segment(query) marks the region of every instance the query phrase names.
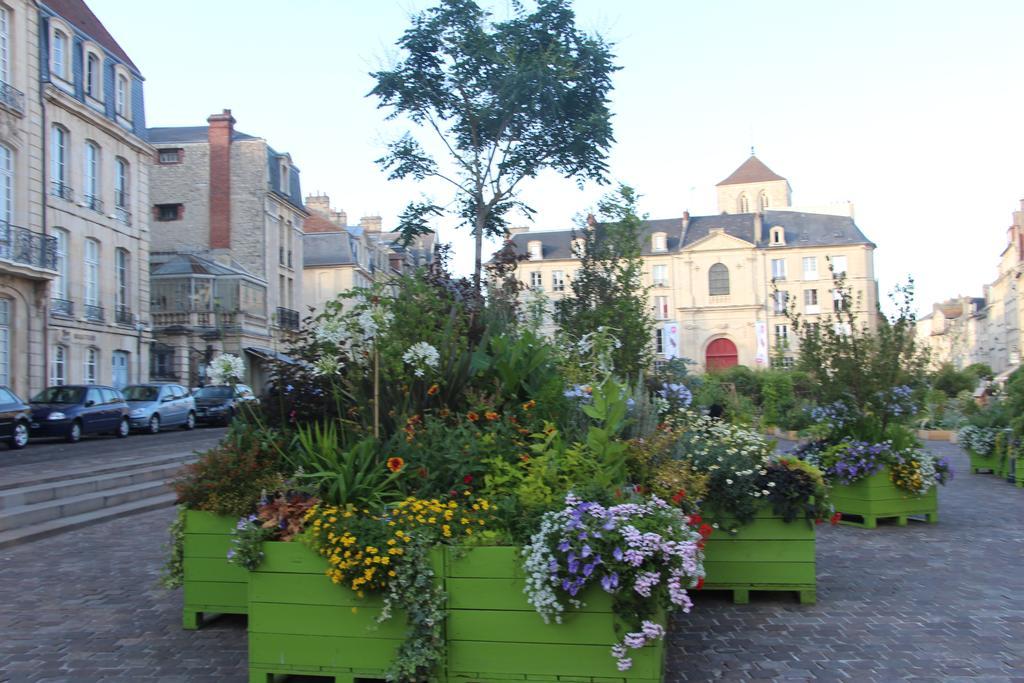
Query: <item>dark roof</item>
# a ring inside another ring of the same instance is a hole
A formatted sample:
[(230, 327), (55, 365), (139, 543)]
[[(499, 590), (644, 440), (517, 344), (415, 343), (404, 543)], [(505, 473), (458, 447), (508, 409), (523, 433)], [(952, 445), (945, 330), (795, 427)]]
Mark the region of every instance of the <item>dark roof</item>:
[[(825, 246), (859, 244), (875, 245), (860, 231), (851, 217), (771, 210), (763, 214), (762, 238), (757, 247), (777, 249), (785, 247), (769, 247), (770, 228), (780, 226), (784, 228), (786, 247)], [(650, 235), (657, 232), (667, 233), (667, 253), (677, 252), (710, 235), (713, 229), (723, 229), (726, 234), (754, 244), (754, 214), (723, 214), (719, 215), (691, 217), (684, 236), (681, 218), (647, 220), (641, 233), (643, 256), (652, 255)], [(526, 253), (528, 242), (538, 240), (542, 242), (542, 255), (544, 259), (574, 259), (571, 250), (572, 231), (557, 231), (517, 233), (511, 237), (519, 253)]]
[(303, 267), (309, 267), (354, 264), (350, 242), (351, 237), (348, 232), (336, 229), (336, 232), (316, 232), (303, 234)]
[[(147, 129), (147, 140), (152, 144), (156, 145), (174, 143), (203, 143), (208, 142), (208, 126), (187, 126), (183, 127), (159, 127)], [(253, 136), (234, 130), (232, 136), (232, 141), (259, 139)]]
[(758, 182), (786, 180), (772, 171), (762, 162), (756, 156), (752, 155), (728, 177), (724, 180), (718, 183), (716, 186), (744, 184)]
[(117, 57), (138, 74), (142, 75), (140, 71), (130, 58), (95, 15), (82, 0), (43, 0), (43, 4), (62, 18)]

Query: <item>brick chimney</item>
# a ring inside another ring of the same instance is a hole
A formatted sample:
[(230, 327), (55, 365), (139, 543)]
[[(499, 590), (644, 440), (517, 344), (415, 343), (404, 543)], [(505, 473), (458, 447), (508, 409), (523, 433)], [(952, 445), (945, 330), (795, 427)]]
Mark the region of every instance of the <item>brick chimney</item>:
[(364, 216), (360, 218), (359, 225), (361, 227), (368, 233), (377, 233), (381, 232), (382, 224), (382, 217), (378, 215), (373, 216)]
[(688, 210), (684, 210), (681, 222), (682, 231), (681, 229), (680, 250), (686, 243), (687, 234), (690, 224), (690, 215)]
[(327, 219), (331, 219), (330, 199), (328, 195), (324, 194), (317, 194), (315, 195), (308, 195), (305, 199), (305, 205), (308, 210), (321, 216)]
[(754, 244), (758, 246), (761, 242), (763, 237), (763, 214), (759, 211), (754, 213), (754, 223), (753, 230)]
[(209, 240), (211, 249), (230, 249), (231, 245), (231, 143), (235, 119), (231, 116), (231, 109), (224, 109), (221, 114), (215, 114), (208, 117), (208, 140), (210, 149), (209, 196)]

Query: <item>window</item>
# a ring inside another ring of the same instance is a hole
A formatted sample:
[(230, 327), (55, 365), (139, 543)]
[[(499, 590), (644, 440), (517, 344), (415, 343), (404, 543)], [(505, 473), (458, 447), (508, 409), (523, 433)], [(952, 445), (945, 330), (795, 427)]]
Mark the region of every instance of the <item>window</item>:
[(543, 258), (542, 242), (538, 241), (530, 241), (528, 244), (528, 255), (531, 260), (539, 260)]
[(52, 35), (51, 62), (51, 73), (61, 79), (68, 80), (67, 69), (68, 44), (68, 36), (61, 29), (55, 29)]
[(94, 307), (99, 306), (99, 243), (93, 239), (86, 239), (85, 244), (84, 270), (85, 278), (84, 285), (85, 305)]
[(654, 265), (652, 269), (652, 278), (654, 286), (659, 287), (664, 287), (668, 286), (668, 269), (667, 265), (662, 264), (658, 265)]
[(542, 273), (539, 271), (532, 271), (530, 274), (530, 284), (531, 288), (536, 289), (543, 289), (542, 282)]
[(151, 356), (151, 375), (156, 378), (167, 378), (174, 377), (174, 348), (163, 344), (154, 344)]
[(722, 295), (728, 295), (730, 292), (729, 273), (728, 269), (724, 264), (716, 263), (710, 267), (708, 272), (709, 284), (709, 294), (713, 296)]
[(582, 258), (585, 252), (585, 240), (581, 238), (574, 238), (571, 243), (571, 250), (574, 257), (578, 258)]
[(840, 289), (832, 289), (833, 307), (833, 311), (838, 313), (848, 309), (849, 296), (844, 294)]
[(118, 156), (115, 162), (115, 207), (123, 209), (127, 209), (129, 205), (129, 167), (128, 162)]
[[(0, 143), (0, 222), (10, 223), (13, 219), (14, 185), (13, 152), (7, 147)], [(4, 237), (10, 239), (9, 235)]]
[(848, 336), (852, 333), (852, 329), (850, 323), (836, 322), (833, 325), (833, 330), (835, 334), (839, 335)]
[(832, 269), (834, 275), (845, 275), (847, 271), (847, 257), (844, 255), (839, 255), (837, 256), (832, 256), (830, 260)]
[(809, 289), (804, 291), (804, 298), (805, 312), (813, 314), (819, 312), (818, 291), (815, 289)]
[(9, 12), (5, 7), (0, 7), (0, 80), (4, 83), (10, 83), (9, 44), (9, 31), (10, 19)]
[(65, 385), (67, 381), (66, 371), (67, 355), (67, 347), (60, 345), (56, 345), (53, 349), (53, 354), (51, 359), (51, 363), (49, 384), (53, 386)]
[(562, 292), (565, 288), (564, 277), (563, 271), (558, 270), (552, 272), (552, 291), (558, 292)]
[(96, 384), (98, 372), (98, 350), (92, 347), (86, 349), (83, 368), (83, 382), (86, 384)]
[(119, 73), (116, 75), (115, 98), (115, 110), (117, 115), (127, 119), (129, 118), (130, 104), (129, 83), (128, 78), (123, 74)]
[(788, 343), (788, 325), (784, 324), (775, 324), (775, 341), (777, 345), (782, 345)]
[(99, 56), (94, 52), (86, 49), (85, 89), (86, 95), (97, 100), (102, 100), (102, 85), (101, 64)]
[(758, 200), (759, 210), (763, 212), (764, 211), (769, 208), (769, 200), (767, 195), (765, 192), (761, 192)]
[(773, 310), (775, 314), (785, 314), (788, 303), (788, 292), (783, 290), (778, 290), (773, 293)]
[(654, 315), (656, 320), (667, 320), (669, 316), (669, 304), (667, 296), (654, 296)]
[(772, 358), (772, 366), (777, 368), (790, 369), (794, 367), (795, 363), (793, 357), (789, 356), (784, 356), (780, 358)]
[[(55, 244), (57, 277), (53, 280), (52, 289), (53, 298), (64, 302), (68, 300), (68, 244), (69, 236), (66, 230), (59, 228), (54, 228), (53, 233)], [(65, 313), (63, 310), (57, 312)]]
[(786, 259), (772, 259), (771, 261), (772, 279), (778, 281), (784, 281), (786, 278)]
[(812, 256), (813, 257), (805, 257), (802, 259), (803, 267), (803, 276), (804, 280), (817, 280), (819, 277), (817, 263), (817, 258)]
[(667, 235), (663, 232), (653, 233), (651, 238), (652, 242), (652, 251), (658, 253), (667, 252)]
[[(160, 204), (155, 206), (155, 218), (159, 221), (173, 221), (180, 220), (183, 216), (183, 204)], [(357, 253), (354, 253), (354, 257), (357, 257)]]
[(51, 179), (54, 195), (70, 199), (67, 192), (67, 149), (68, 135), (65, 129), (55, 124), (51, 130)]
[(654, 338), (655, 354), (664, 354), (665, 345), (664, 342), (664, 328), (656, 328), (653, 333), (654, 334)]
[(289, 168), (286, 163), (282, 163), (279, 172), (280, 189), (283, 194), (288, 195), (289, 193)]
[(10, 300), (6, 299), (0, 298), (0, 385), (10, 385), (10, 348), (9, 343), (10, 337), (9, 333), (10, 321)]
[(87, 141), (84, 148), (83, 185), (84, 199), (89, 208), (102, 212), (102, 203), (99, 197), (100, 193), (100, 151), (98, 146), (91, 141)]
[(130, 262), (128, 250), (118, 248), (115, 252), (115, 275), (116, 283), (115, 302), (117, 314), (120, 318), (128, 311), (129, 307)]
[(749, 213), (749, 200), (745, 193), (744, 193), (739, 196), (738, 201), (738, 213)]
[(158, 152), (158, 164), (174, 164), (181, 163), (183, 159), (183, 149), (160, 149)]
[(780, 226), (775, 226), (770, 229), (770, 245), (779, 246), (785, 245), (785, 234), (784, 229)]

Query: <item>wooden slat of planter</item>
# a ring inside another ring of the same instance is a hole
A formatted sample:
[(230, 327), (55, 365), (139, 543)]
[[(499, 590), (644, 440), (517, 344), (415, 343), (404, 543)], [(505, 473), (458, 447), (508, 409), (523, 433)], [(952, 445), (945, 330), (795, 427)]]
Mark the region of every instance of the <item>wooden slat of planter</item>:
[(209, 512), (194, 510), (186, 510), (186, 533), (195, 534), (230, 534), (235, 527), (238, 521), (236, 518), (216, 515)]
[(246, 594), (248, 582), (248, 573), (244, 568), (229, 564), (227, 560), (227, 553), (231, 546), (231, 533), (236, 523), (235, 519), (201, 511), (186, 510), (183, 568), (184, 572), (184, 591), (183, 624), (186, 629), (195, 629), (201, 624), (203, 615), (207, 613), (245, 614), (247, 610)]
[(193, 558), (213, 558), (226, 561), (228, 551), (231, 547), (231, 537), (225, 534), (201, 534), (185, 533), (184, 544), (185, 556)]
[(1017, 488), (1024, 488), (1024, 457), (1019, 457), (1016, 459), (1015, 474), (1015, 483)]
[(229, 564), (226, 557), (220, 558), (199, 557), (193, 558), (186, 556), (184, 563), (186, 581), (217, 581), (246, 583), (248, 579), (248, 571), (244, 568), (233, 564)]
[[(449, 609), (501, 610), (514, 611), (533, 611), (533, 607), (528, 603), (524, 592), (525, 582), (521, 579), (453, 578), (448, 578), (446, 589), (449, 595)], [(585, 612), (611, 612), (611, 596), (599, 590), (587, 593), (585, 598), (587, 605), (579, 610)]]
[(188, 581), (184, 585), (184, 603), (191, 610), (203, 612), (239, 613), (246, 614), (247, 584), (246, 582)]
[(522, 555), (518, 548), (506, 547), (476, 547), (463, 549), (457, 548), (448, 549), (448, 566), (447, 573), (448, 577), (465, 578), (481, 577), (486, 578), (524, 578)]
[(816, 558), (815, 543), (814, 539), (804, 540), (747, 540), (743, 538), (731, 539), (717, 539), (713, 536), (706, 541), (705, 556), (720, 562), (808, 562), (813, 564)]
[(355, 638), (367, 638), (402, 639), (407, 628), (403, 621), (390, 619), (382, 623), (376, 621), (382, 610), (378, 607), (362, 607), (348, 608), (320, 605), (307, 605), (255, 602), (251, 606), (248, 623), (249, 633), (284, 633), (296, 635), (316, 635)]
[(290, 573), (317, 574), (324, 575), (327, 565), (325, 560), (317, 552), (298, 542), (270, 542), (264, 544), (264, 560), (259, 567), (260, 571), (279, 573)]
[(660, 679), (664, 652), (662, 648), (651, 647), (632, 652), (633, 666), (628, 672), (619, 672), (610, 651), (610, 645), (577, 645), (501, 642), (449, 641), (448, 654), (449, 677), (461, 677), (459, 672), (477, 672), (480, 676), (471, 680), (486, 681), (491, 679), (490, 674), (516, 674), (528, 680), (552, 680), (561, 675), (576, 677), (604, 677), (631, 680), (635, 678)]
[(813, 586), (816, 581), (816, 570), (814, 562), (733, 562), (705, 561), (705, 569), (707, 576), (704, 586), (709, 589), (713, 589), (722, 584), (733, 586), (737, 584), (745, 584), (750, 586), (752, 590), (757, 590), (756, 585), (761, 584), (803, 586)]
[(333, 583), (322, 570), (327, 566), (324, 562), (319, 573), (298, 574), (290, 573), (270, 573), (262, 569), (250, 575), (249, 590), (249, 602), (284, 603), (306, 605), (325, 605), (339, 607), (380, 607), (383, 599), (377, 594), (367, 594), (361, 599), (347, 588)]
[(987, 470), (992, 473), (995, 473), (1000, 464), (1000, 458), (993, 454), (987, 456), (983, 456), (969, 450), (968, 452), (970, 461), (970, 465), (972, 472), (977, 473), (981, 470)]
[(581, 613), (571, 612), (565, 615), (562, 624), (553, 623), (546, 624), (536, 611), (519, 611), (454, 609), (450, 611), (447, 627), (449, 640), (563, 644), (601, 644), (613, 642), (615, 635), (615, 617), (610, 613)]
[[(799, 518), (787, 523), (781, 517), (758, 517), (752, 523), (736, 527), (737, 533), (733, 534), (729, 533), (727, 524), (720, 523), (720, 529), (715, 529), (708, 541), (724, 539), (759, 540), (804, 540), (814, 538), (813, 525), (802, 518)], [(710, 523), (715, 520), (709, 517), (706, 521)]]
[(324, 675), (336, 671), (362, 672), (379, 675), (388, 669), (401, 643), (402, 639), (368, 638), (364, 637), (352, 638), (329, 636), (284, 634), (280, 633), (257, 633), (249, 632), (249, 657), (250, 667), (272, 670), (279, 673), (303, 670)]

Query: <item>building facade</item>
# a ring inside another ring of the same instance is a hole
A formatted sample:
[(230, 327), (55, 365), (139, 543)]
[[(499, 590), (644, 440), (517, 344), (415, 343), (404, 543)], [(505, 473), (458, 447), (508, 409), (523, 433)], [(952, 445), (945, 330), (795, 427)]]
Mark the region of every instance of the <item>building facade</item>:
[[(707, 371), (739, 364), (762, 368), (772, 363), (791, 365), (798, 350), (785, 312), (790, 303), (809, 323), (822, 319), (840, 305), (831, 272), (842, 273), (853, 295), (856, 318), (871, 326), (876, 323), (878, 294), (873, 265), (874, 244), (859, 230), (851, 215), (811, 213), (792, 207), (789, 183), (753, 156), (717, 186), (720, 215), (690, 216), (645, 221), (642, 233), (645, 284), (649, 286), (653, 316), (657, 322), (653, 345), (657, 359), (688, 358)], [(571, 282), (580, 261), (574, 256), (581, 247), (580, 236), (570, 231), (534, 232), (517, 229), (512, 238), (519, 252), (529, 257), (518, 268), (519, 277), (527, 288), (552, 300), (571, 295)]]
[(303, 225), (308, 215), (301, 201), (300, 173), (288, 154), (275, 151), (264, 139), (236, 131), (230, 109), (209, 117), (206, 126), (150, 128), (147, 137), (155, 149), (150, 210), (154, 228), (151, 250), (152, 304), (155, 343), (152, 355), (152, 373), (155, 378), (185, 382), (193, 386), (204, 383), (206, 364), (222, 351), (245, 357), (248, 383), (259, 389), (266, 383), (266, 361), (279, 357), (291, 334), (299, 329), (303, 270)]
[(146, 144), (142, 76), (134, 63), (81, 0), (49, 0), (45, 2), (10, 1), (0, 5), (0, 168), (3, 174), (0, 211), (0, 381), (29, 396), (48, 384), (104, 383), (120, 386), (148, 378), (149, 311), (148, 256), (148, 163), (153, 150)]

